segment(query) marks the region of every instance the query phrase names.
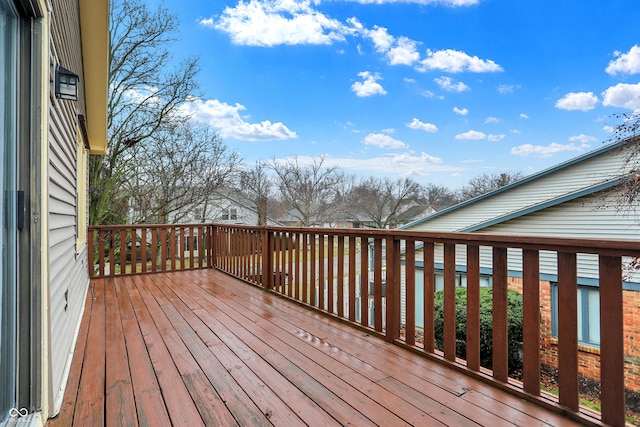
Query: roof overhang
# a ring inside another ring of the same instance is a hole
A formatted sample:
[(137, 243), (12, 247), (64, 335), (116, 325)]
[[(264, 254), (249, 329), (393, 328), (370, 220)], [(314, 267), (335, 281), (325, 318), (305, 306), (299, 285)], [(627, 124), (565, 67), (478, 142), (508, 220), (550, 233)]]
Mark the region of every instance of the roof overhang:
[(80, 14), (85, 99), (88, 142), (91, 154), (106, 154), (107, 142), (107, 106), (109, 71), (109, 0), (79, 0)]

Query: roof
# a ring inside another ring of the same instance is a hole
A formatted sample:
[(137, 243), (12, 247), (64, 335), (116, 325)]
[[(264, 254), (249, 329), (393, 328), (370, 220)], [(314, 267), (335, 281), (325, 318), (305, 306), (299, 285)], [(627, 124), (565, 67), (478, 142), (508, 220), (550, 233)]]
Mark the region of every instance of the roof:
[[(439, 218), (455, 215), (461, 216), (461, 211), (470, 206), (478, 207), (491, 199), (496, 202), (482, 209), (475, 209), (456, 222), (452, 221), (444, 228), (450, 231), (471, 232), (581, 197), (608, 189), (620, 183), (626, 175), (621, 160), (622, 150), (617, 150), (631, 142), (634, 138), (628, 138), (602, 147), (523, 178), (511, 184), (468, 200), (443, 210), (424, 217), (400, 227), (402, 229), (410, 229), (418, 227), (428, 227), (427, 222), (433, 222)], [(526, 197), (513, 197), (516, 191), (522, 192)], [(598, 173), (592, 173), (596, 162), (598, 166)], [(615, 156), (605, 157), (609, 153)]]

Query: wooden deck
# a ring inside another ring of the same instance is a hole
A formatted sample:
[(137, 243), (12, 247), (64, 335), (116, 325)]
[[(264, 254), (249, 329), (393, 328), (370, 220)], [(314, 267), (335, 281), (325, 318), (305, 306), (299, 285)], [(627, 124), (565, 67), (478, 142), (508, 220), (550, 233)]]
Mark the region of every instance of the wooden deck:
[(458, 372), (340, 322), (213, 270), (206, 270), (130, 276), (92, 280), (93, 292), (88, 293), (86, 306), (61, 412), (47, 423), (48, 427), (67, 426), (134, 425), (155, 426), (186, 425), (256, 426), (405, 425), (432, 426), (578, 425), (569, 420)]

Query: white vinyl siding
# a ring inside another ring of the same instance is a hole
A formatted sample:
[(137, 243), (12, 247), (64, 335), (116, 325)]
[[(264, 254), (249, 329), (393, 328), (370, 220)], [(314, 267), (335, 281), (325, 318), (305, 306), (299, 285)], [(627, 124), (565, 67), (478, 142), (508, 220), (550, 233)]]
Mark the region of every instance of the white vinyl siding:
[(477, 224), (532, 206), (605, 182), (623, 174), (623, 159), (626, 153), (615, 149), (567, 167), (504, 191), (450, 211), (409, 227), (408, 229), (438, 231), (459, 231)]
[[(78, 114), (84, 110), (82, 95), (79, 101), (58, 100), (50, 92), (47, 177), (48, 181), (48, 211), (49, 303), (50, 329), (51, 345), (51, 376), (53, 400), (57, 407), (60, 403), (71, 358), (77, 330), (80, 321), (89, 280), (86, 259), (86, 245), (77, 246), (78, 196)], [(80, 76), (82, 88), (82, 65), (78, 9), (78, 2), (70, 0), (55, 0), (51, 24), (50, 70), (55, 69), (55, 65), (59, 64)]]

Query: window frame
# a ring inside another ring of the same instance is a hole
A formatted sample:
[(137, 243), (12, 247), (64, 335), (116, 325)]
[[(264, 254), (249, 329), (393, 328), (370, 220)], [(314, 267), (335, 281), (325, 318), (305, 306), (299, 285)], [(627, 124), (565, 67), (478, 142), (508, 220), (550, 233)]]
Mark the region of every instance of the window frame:
[[(590, 320), (591, 312), (590, 314), (589, 292), (597, 292), (599, 296), (600, 289), (596, 286), (578, 285), (576, 298), (578, 298), (578, 326), (581, 330), (578, 330), (578, 343), (587, 347), (600, 348), (601, 331), (599, 330), (600, 320), (600, 316), (599, 297), (597, 307), (597, 318)], [(558, 286), (557, 282), (551, 282), (551, 336), (556, 339), (558, 338)], [(591, 332), (591, 325), (597, 325), (598, 329), (598, 342), (590, 340)]]

